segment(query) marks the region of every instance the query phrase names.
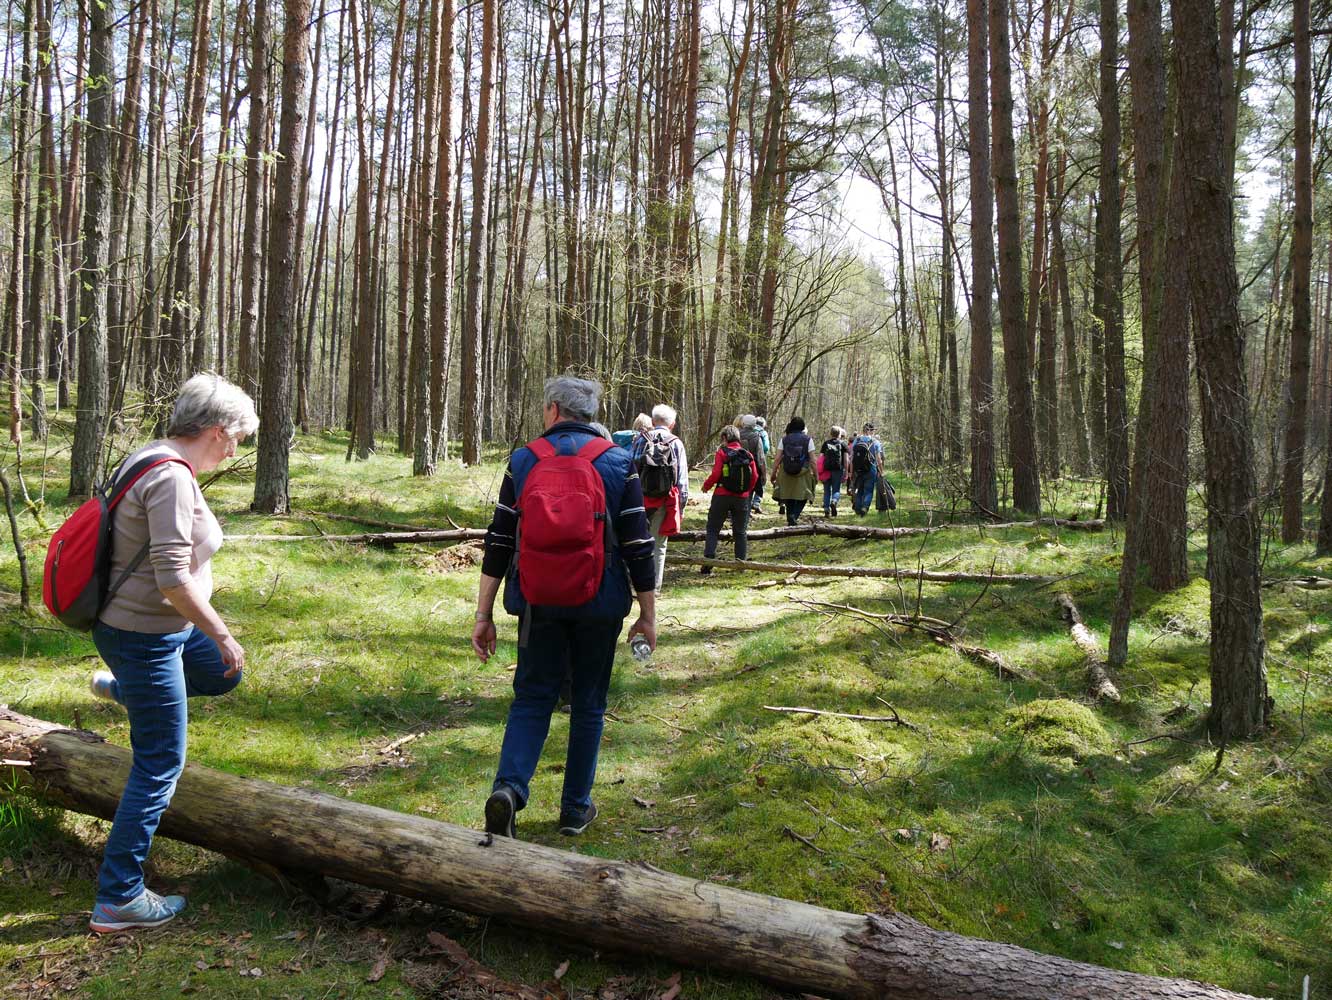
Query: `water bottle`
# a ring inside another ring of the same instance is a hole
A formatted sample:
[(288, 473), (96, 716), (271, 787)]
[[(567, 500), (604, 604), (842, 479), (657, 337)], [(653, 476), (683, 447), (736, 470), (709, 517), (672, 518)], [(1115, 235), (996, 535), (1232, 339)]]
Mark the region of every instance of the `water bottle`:
[(652, 649), (647, 639), (642, 634), (636, 634), (632, 639), (630, 643), (632, 654), (635, 660), (641, 663), (649, 660), (652, 654)]

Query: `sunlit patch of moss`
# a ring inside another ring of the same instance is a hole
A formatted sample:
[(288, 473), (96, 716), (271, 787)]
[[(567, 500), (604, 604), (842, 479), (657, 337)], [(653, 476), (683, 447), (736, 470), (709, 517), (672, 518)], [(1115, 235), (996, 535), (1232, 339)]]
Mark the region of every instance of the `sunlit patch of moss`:
[(1065, 699), (1040, 699), (1008, 710), (1004, 715), (1006, 732), (1017, 748), (1025, 753), (1051, 761), (1072, 764), (1097, 755), (1109, 753), (1113, 747), (1113, 740), (1094, 713), (1084, 705)]

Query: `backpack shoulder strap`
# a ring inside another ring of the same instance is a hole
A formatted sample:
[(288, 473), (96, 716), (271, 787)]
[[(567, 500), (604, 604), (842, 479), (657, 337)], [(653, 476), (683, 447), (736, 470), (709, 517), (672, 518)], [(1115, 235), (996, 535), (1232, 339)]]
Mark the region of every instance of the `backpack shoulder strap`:
[(578, 456), (584, 458), (590, 463), (595, 461), (614, 447), (613, 442), (607, 441), (603, 438), (595, 437), (585, 443), (577, 452)]
[(173, 455), (157, 455), (143, 458), (123, 472), (115, 479), (107, 505), (109, 510), (114, 509), (127, 493), (142, 476), (157, 466), (170, 463), (177, 463), (185, 466), (193, 474), (193, 467), (188, 461), (181, 457)]
[(542, 436), (528, 443), (526, 446), (534, 455), (538, 461), (542, 459), (551, 457), (555, 455), (557, 451), (553, 444), (546, 438)]

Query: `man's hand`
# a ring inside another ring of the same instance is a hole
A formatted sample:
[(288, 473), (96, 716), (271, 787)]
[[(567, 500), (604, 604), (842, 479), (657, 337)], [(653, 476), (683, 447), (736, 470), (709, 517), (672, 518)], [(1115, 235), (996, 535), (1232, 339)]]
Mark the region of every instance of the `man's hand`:
[(243, 648), (232, 635), (228, 634), (216, 641), (224, 664), (228, 667), (223, 676), (227, 678), (232, 678), (243, 670), (245, 663), (245, 653)]
[(482, 662), (487, 662), (496, 649), (496, 629), (493, 620), (476, 620), (472, 636), (472, 646), (477, 655)]
[(635, 635), (642, 635), (648, 642), (651, 649), (655, 650), (657, 643), (657, 635), (655, 623), (655, 616), (650, 617), (641, 614), (630, 627), (628, 631), (626, 641), (631, 642)]

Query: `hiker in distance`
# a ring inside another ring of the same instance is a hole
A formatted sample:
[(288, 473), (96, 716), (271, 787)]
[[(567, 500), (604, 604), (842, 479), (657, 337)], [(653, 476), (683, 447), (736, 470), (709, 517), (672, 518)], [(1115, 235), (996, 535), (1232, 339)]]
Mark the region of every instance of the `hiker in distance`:
[[(736, 559), (743, 560), (747, 558), (747, 528), (750, 512), (751, 495), (758, 481), (757, 467), (754, 457), (740, 445), (740, 431), (735, 425), (727, 425), (721, 430), (720, 446), (715, 454), (712, 471), (701, 486), (704, 493), (717, 489), (711, 500), (706, 527), (704, 558), (710, 559), (715, 557), (721, 529), (729, 517), (731, 523)], [(711, 575), (711, 566), (704, 566), (701, 570), (702, 575)]]
[(544, 434), (510, 455), (494, 516), (486, 534), (472, 645), (483, 663), (495, 653), (494, 602), (503, 582), (505, 610), (519, 619), (518, 652), (511, 703), (492, 792), (485, 805), (485, 830), (494, 835), (516, 837), (516, 814), (528, 804), (530, 782), (539, 760), (566, 671), (572, 668), (572, 699), (559, 828), (566, 836), (582, 833), (598, 814), (592, 796), (613, 661), (623, 622), (632, 607), (631, 584), (639, 603), (639, 618), (629, 627), (628, 639), (641, 635), (653, 649), (656, 644), (653, 541), (648, 529), (639, 476), (628, 451), (614, 446), (593, 428), (603, 387), (598, 382), (561, 375), (544, 382)]
[(213, 586), (210, 560), (223, 542), (222, 530), (206, 502), (195, 477), (234, 455), (239, 441), (254, 433), (259, 423), (252, 400), (240, 388), (213, 374), (198, 374), (181, 387), (164, 438), (133, 452), (120, 467), (114, 492), (125, 490), (112, 519), (111, 569), (112, 595), (102, 608), (92, 634), (97, 650), (109, 669), (95, 672), (90, 683), (93, 695), (123, 705), (129, 720), (134, 760), (106, 843), (90, 925), (94, 932), (107, 933), (162, 925), (186, 908), (184, 896), (160, 896), (145, 887), (143, 866), (161, 817), (169, 805), (186, 758), (187, 698), (226, 694), (240, 683), (246, 652), (210, 603)]
[(766, 426), (766, 419), (762, 416), (755, 416), (755, 427), (761, 441), (761, 450), (752, 452), (760, 470), (760, 475), (753, 494), (752, 512), (761, 513), (761, 502), (764, 495), (767, 469), (772, 451), (771, 443)]
[(882, 475), (883, 449), (874, 432), (876, 427), (871, 423), (864, 423), (861, 434), (851, 441), (851, 471), (853, 478), (853, 507), (857, 516), (864, 516), (875, 501), (878, 482)]
[(654, 540), (655, 594), (660, 597), (669, 536), (679, 533), (682, 524), (684, 507), (688, 499), (688, 464), (683, 441), (673, 433), (677, 417), (675, 409), (663, 403), (654, 407), (651, 414), (652, 426), (644, 435), (641, 447), (635, 447), (635, 463), (639, 474), (645, 506), (648, 512), (649, 528)]
[(763, 485), (767, 475), (767, 470), (765, 438), (758, 425), (758, 418), (751, 414), (744, 414), (736, 421), (740, 432), (740, 446), (750, 453), (756, 463), (757, 477), (754, 491), (751, 497), (751, 514), (760, 514)]
[(804, 420), (798, 416), (792, 418), (787, 426), (776, 456), (771, 477), (775, 487), (774, 494), (780, 501), (786, 515), (787, 524), (794, 527), (807, 503), (814, 498), (816, 480), (815, 473), (815, 445), (810, 435), (806, 432)]
[(830, 429), (830, 436), (821, 446), (819, 458), (819, 477), (823, 484), (823, 500), (824, 516), (836, 518), (842, 482), (849, 465), (849, 449), (845, 440), (846, 432), (841, 426), (833, 425)]

